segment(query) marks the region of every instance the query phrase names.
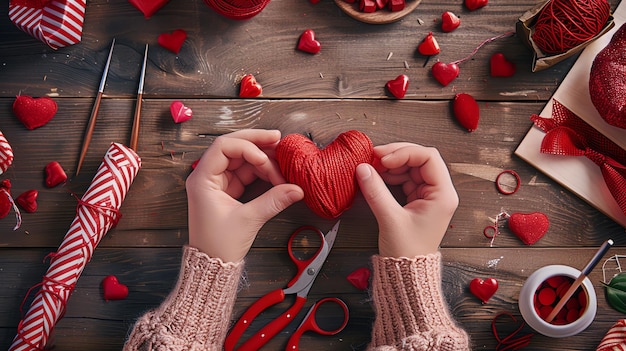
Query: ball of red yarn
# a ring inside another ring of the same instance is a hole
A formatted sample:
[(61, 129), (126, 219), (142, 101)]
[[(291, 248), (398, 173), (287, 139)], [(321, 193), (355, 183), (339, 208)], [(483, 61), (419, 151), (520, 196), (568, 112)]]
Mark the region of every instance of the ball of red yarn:
[(208, 6), (221, 15), (234, 20), (245, 20), (253, 17), (262, 11), (269, 2), (271, 0), (205, 0), (205, 2)]
[(610, 6), (606, 0), (550, 0), (543, 8), (538, 16), (534, 26), (534, 31), (531, 37), (534, 42), (544, 53), (553, 54), (562, 53), (583, 43), (591, 39), (599, 33), (606, 23), (610, 15)]

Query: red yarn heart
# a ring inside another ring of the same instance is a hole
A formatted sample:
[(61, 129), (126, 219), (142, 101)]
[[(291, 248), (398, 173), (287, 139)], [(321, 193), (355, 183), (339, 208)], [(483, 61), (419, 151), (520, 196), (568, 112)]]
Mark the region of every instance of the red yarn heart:
[(451, 82), (458, 77), (459, 73), (459, 68), (457, 64), (453, 63), (446, 64), (442, 62), (438, 62), (433, 65), (432, 70), (433, 77), (441, 84), (444, 86), (446, 86)]
[(257, 82), (255, 77), (251, 74), (247, 74), (241, 80), (239, 96), (243, 98), (253, 98), (259, 96), (262, 92), (262, 86)]
[(355, 130), (351, 130), (340, 134), (336, 139), (324, 148), (320, 150), (311, 140), (300, 134), (289, 134), (280, 141), (276, 148), (276, 157), (282, 173), (288, 182), (299, 185), (304, 191), (304, 200), (308, 207), (319, 216), (330, 219), (336, 218), (352, 205), (358, 187), (355, 177), (356, 166), (361, 163), (372, 163), (374, 158), (372, 141), (363, 133)]
[(471, 11), (473, 11), (483, 7), (487, 5), (488, 4), (488, 0), (465, 0), (465, 6)]
[(472, 132), (477, 129), (480, 117), (480, 112), (479, 107), (477, 103), (471, 95), (464, 93), (455, 94), (455, 98), (453, 102), (453, 109), (454, 115), (457, 121), (470, 132)]
[(181, 123), (186, 121), (192, 118), (192, 110), (181, 102), (176, 100), (170, 104), (170, 109), (171, 115), (175, 123)]
[(403, 74), (398, 76), (393, 80), (391, 80), (386, 83), (386, 87), (391, 94), (396, 98), (400, 99), (404, 97), (408, 88), (409, 81), (409, 77)]
[(178, 54), (183, 44), (187, 37), (186, 31), (182, 29), (177, 29), (170, 33), (163, 33), (158, 36), (158, 44), (164, 48), (169, 50), (176, 54)]
[(366, 267), (358, 268), (349, 274), (346, 278), (353, 286), (360, 290), (364, 290), (368, 289), (369, 285), (369, 279), (371, 275), (371, 270)]
[(320, 52), (321, 46), (320, 42), (315, 39), (315, 34), (313, 30), (307, 28), (301, 35), (297, 47), (300, 50), (312, 54), (316, 54)]
[(121, 300), (125, 299), (128, 295), (128, 287), (118, 281), (117, 277), (113, 275), (109, 275), (102, 280), (103, 296), (105, 301), (116, 300)]
[(55, 116), (58, 107), (55, 101), (48, 97), (33, 98), (25, 95), (21, 95), (16, 97), (12, 108), (15, 115), (24, 125), (27, 129), (31, 130), (45, 125)]
[(505, 56), (501, 53), (496, 53), (491, 56), (490, 61), (490, 75), (493, 77), (509, 77), (514, 75), (516, 71), (516, 67), (514, 63), (507, 60)]
[(494, 278), (488, 278), (484, 280), (479, 278), (474, 278), (470, 283), (469, 288), (471, 293), (480, 299), (484, 304), (494, 295), (498, 288), (498, 281)]
[(45, 184), (49, 189), (63, 183), (67, 180), (67, 176), (61, 165), (56, 161), (52, 161), (46, 165), (45, 170), (46, 177), (45, 180)]
[(128, 0), (132, 5), (143, 13), (146, 19), (148, 19), (162, 7), (170, 1), (168, 0)]
[(0, 130), (0, 174), (4, 173), (11, 165), (13, 161), (14, 157), (12, 148), (2, 132)]
[(521, 241), (527, 245), (531, 245), (535, 243), (543, 237), (549, 228), (549, 222), (548, 218), (544, 213), (538, 212), (531, 213), (513, 213), (508, 219), (508, 227)]
[(461, 22), (459, 18), (453, 13), (449, 11), (446, 11), (442, 13), (442, 26), (441, 24), (442, 31), (446, 32), (450, 32), (457, 28), (460, 24)]
[(26, 191), (19, 195), (16, 199), (17, 204), (28, 213), (32, 213), (36, 211), (38, 206), (37, 201), (36, 202), (38, 195), (38, 191), (34, 189)]
[(418, 51), (421, 55), (430, 56), (435, 55), (440, 53), (440, 48), (438, 43), (431, 32), (428, 33), (428, 34), (418, 46)]

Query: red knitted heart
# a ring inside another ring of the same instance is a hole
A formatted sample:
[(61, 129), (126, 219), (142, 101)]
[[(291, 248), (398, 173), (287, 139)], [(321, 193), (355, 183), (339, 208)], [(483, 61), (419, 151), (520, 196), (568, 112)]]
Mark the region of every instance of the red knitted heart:
[(440, 48), (438, 43), (431, 32), (428, 33), (428, 34), (419, 45), (418, 48), (418, 52), (422, 55), (428, 56), (435, 55), (440, 53)]
[(307, 28), (301, 35), (297, 47), (300, 50), (308, 53), (315, 54), (319, 53), (321, 49), (321, 43), (315, 39), (315, 34), (313, 30)]
[(470, 283), (469, 288), (471, 293), (480, 299), (484, 304), (494, 295), (498, 288), (498, 281), (494, 278), (488, 278), (484, 280), (479, 278), (474, 278)]
[(27, 129), (31, 130), (45, 125), (55, 116), (58, 107), (55, 101), (48, 97), (33, 98), (25, 95), (17, 96), (13, 104), (13, 111), (16, 116), (24, 125)]
[(259, 96), (262, 92), (262, 86), (257, 82), (255, 77), (251, 74), (246, 74), (242, 79), (240, 85), (240, 89), (239, 96), (243, 98), (253, 98)]
[(17, 204), (28, 213), (32, 213), (36, 211), (38, 206), (37, 201), (36, 202), (38, 195), (38, 191), (34, 189), (26, 191), (18, 196), (16, 199)]
[(455, 98), (453, 102), (453, 109), (454, 115), (458, 122), (470, 132), (472, 132), (477, 129), (479, 121), (480, 116), (480, 112), (479, 107), (477, 103), (471, 95), (464, 93), (455, 94)]
[(391, 94), (396, 98), (400, 99), (404, 97), (408, 88), (409, 81), (409, 77), (403, 74), (398, 76), (393, 80), (391, 80), (386, 83), (386, 87)]
[(322, 217), (331, 219), (337, 217), (351, 206), (357, 191), (357, 183), (355, 177), (356, 166), (361, 163), (372, 163), (374, 158), (372, 141), (363, 133), (355, 130), (351, 130), (340, 134), (334, 141), (321, 150), (309, 139), (299, 134), (289, 134), (280, 141), (276, 148), (276, 157), (282, 173), (288, 182), (299, 185), (304, 191), (304, 201), (311, 210)]
[(465, 0), (465, 6), (471, 11), (473, 11), (483, 7), (487, 5), (488, 4), (488, 0)]
[(459, 18), (453, 13), (449, 11), (446, 11), (442, 13), (442, 26), (441, 24), (442, 31), (446, 32), (450, 32), (457, 28), (460, 24), (461, 22)]
[(2, 132), (0, 130), (0, 174), (4, 173), (11, 165), (13, 161), (14, 157), (13, 151), (10, 145)]
[(433, 65), (432, 70), (433, 77), (441, 84), (444, 86), (446, 86), (455, 79), (456, 79), (459, 74), (459, 68), (457, 64), (453, 63), (446, 64), (442, 62), (438, 62)]
[(183, 44), (187, 37), (186, 31), (182, 29), (177, 29), (170, 33), (163, 33), (158, 36), (158, 44), (164, 48), (169, 50), (176, 54), (178, 54)]
[(121, 300), (125, 299), (128, 295), (128, 287), (118, 281), (117, 277), (113, 275), (109, 275), (102, 280), (103, 296), (105, 301), (116, 300)]
[(173, 119), (175, 123), (181, 123), (186, 121), (192, 118), (192, 110), (181, 102), (176, 100), (170, 104), (170, 111)]
[(170, 1), (168, 0), (129, 0), (130, 3), (144, 14), (145, 18), (148, 19), (162, 7)]
[(490, 61), (490, 75), (493, 77), (509, 77), (514, 75), (516, 71), (516, 67), (514, 63), (507, 60), (505, 56), (501, 53), (496, 53), (491, 56)]
[(45, 180), (45, 184), (49, 189), (63, 183), (67, 180), (67, 176), (61, 165), (56, 161), (52, 161), (46, 165), (45, 170), (46, 177)]
[(532, 213), (513, 213), (508, 219), (508, 227), (513, 233), (515, 235), (527, 245), (531, 245), (541, 239), (547, 231), (549, 227), (549, 222), (548, 218), (544, 213), (538, 212), (534, 212)]

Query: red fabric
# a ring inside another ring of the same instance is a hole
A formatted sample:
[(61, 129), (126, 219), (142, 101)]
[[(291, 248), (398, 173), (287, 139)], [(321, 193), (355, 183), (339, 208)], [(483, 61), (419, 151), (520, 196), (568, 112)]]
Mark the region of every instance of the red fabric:
[(603, 338), (601, 342), (598, 346), (596, 351), (626, 351), (626, 319), (621, 319), (612, 326)]
[(531, 119), (537, 127), (541, 128), (546, 134), (541, 143), (541, 153), (569, 156), (585, 156), (591, 160), (599, 166), (607, 186), (624, 214), (626, 214), (626, 151), (596, 130), (560, 103), (554, 99), (552, 118), (545, 118), (532, 114)]

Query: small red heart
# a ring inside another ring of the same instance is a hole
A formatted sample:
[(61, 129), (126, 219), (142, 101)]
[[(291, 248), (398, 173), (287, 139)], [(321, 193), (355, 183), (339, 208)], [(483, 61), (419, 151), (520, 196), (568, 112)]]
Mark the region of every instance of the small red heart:
[(5, 179), (0, 182), (0, 219), (6, 217), (10, 211), (13, 205), (11, 194), (10, 192), (11, 184), (9, 179)]
[(449, 11), (446, 11), (442, 13), (442, 26), (441, 24), (442, 31), (447, 32), (451, 32), (457, 28), (460, 24), (461, 22), (459, 18), (453, 13)]
[(484, 304), (494, 295), (498, 288), (498, 281), (493, 278), (488, 278), (484, 280), (479, 278), (474, 278), (470, 283), (469, 288), (471, 293), (480, 299)]
[(359, 7), (360, 11), (367, 13), (372, 13), (376, 11), (378, 5), (377, 5), (376, 1), (372, 0), (360, 0), (359, 3)]
[(61, 165), (56, 161), (52, 161), (45, 166), (45, 172), (46, 176), (45, 180), (45, 184), (49, 189), (63, 183), (67, 180), (67, 176)]
[(505, 56), (501, 53), (496, 53), (491, 56), (490, 61), (490, 75), (493, 77), (509, 77), (514, 75), (516, 71), (516, 67), (514, 63), (507, 60)]
[(404, 97), (408, 88), (409, 81), (409, 77), (403, 74), (404, 75), (400, 75), (394, 79), (387, 82), (386, 87), (391, 94), (396, 98), (400, 99)]
[(113, 275), (109, 275), (102, 280), (103, 296), (105, 301), (116, 300), (121, 300), (125, 299), (128, 295), (128, 287), (118, 281), (117, 277)]
[(508, 219), (508, 227), (521, 241), (527, 245), (532, 245), (542, 238), (548, 230), (549, 226), (549, 219), (544, 213), (538, 212), (533, 212), (531, 213), (512, 213)]
[(457, 121), (465, 128), (470, 132), (472, 132), (477, 129), (479, 122), (480, 116), (480, 112), (479, 107), (475, 99), (471, 95), (464, 93), (456, 94), (453, 103), (453, 109), (454, 115)]
[(14, 157), (12, 148), (2, 132), (0, 130), (0, 174), (4, 173), (11, 165), (13, 161)]
[(170, 33), (163, 33), (158, 36), (158, 44), (164, 48), (176, 54), (178, 54), (183, 44), (187, 37), (186, 31), (182, 29), (177, 29)]
[(440, 53), (440, 48), (438, 43), (431, 32), (428, 33), (428, 34), (419, 45), (418, 48), (418, 52), (423, 55), (428, 56), (435, 55)]
[(322, 217), (332, 219), (337, 217), (351, 206), (357, 191), (358, 187), (355, 177), (356, 166), (361, 163), (372, 163), (374, 159), (373, 146), (371, 140), (363, 133), (355, 130), (351, 130), (340, 134), (336, 139), (321, 150), (308, 138), (299, 134), (289, 134), (280, 141), (275, 150), (277, 161), (283, 175), (288, 182), (299, 185), (304, 191), (304, 201), (311, 210)]
[(488, 0), (465, 0), (465, 6), (471, 11), (473, 11), (483, 7), (487, 5), (488, 4)]
[(301, 51), (306, 52), (312, 54), (316, 54), (320, 52), (321, 48), (320, 42), (315, 39), (315, 34), (313, 30), (307, 28), (301, 35), (297, 47)]
[(55, 101), (48, 97), (33, 98), (25, 95), (17, 96), (13, 104), (13, 111), (16, 116), (24, 125), (27, 129), (31, 130), (45, 125), (54, 117), (57, 111), (58, 107)]
[(187, 107), (180, 101), (173, 101), (170, 105), (170, 109), (171, 115), (175, 123), (181, 123), (186, 121), (192, 118), (192, 112), (191, 108)]
[(243, 77), (241, 81), (240, 88), (239, 97), (246, 98), (253, 98), (259, 96), (262, 92), (262, 86), (257, 82), (255, 77), (251, 74), (248, 74)]
[(38, 190), (32, 189), (24, 192), (17, 197), (16, 201), (20, 207), (29, 213), (33, 213), (37, 210), (38, 204), (37, 205)]
[(453, 63), (446, 64), (442, 62), (438, 62), (433, 65), (432, 70), (433, 77), (441, 84), (444, 86), (446, 86), (451, 82), (458, 77), (459, 73), (459, 68), (457, 64)]
[(146, 19), (148, 19), (162, 7), (170, 1), (168, 0), (128, 0), (132, 5), (143, 13)]
[(368, 289), (369, 285), (369, 281), (371, 274), (371, 269), (364, 267), (360, 267), (362, 268), (358, 268), (349, 274), (346, 278), (353, 286), (360, 290), (364, 290)]

